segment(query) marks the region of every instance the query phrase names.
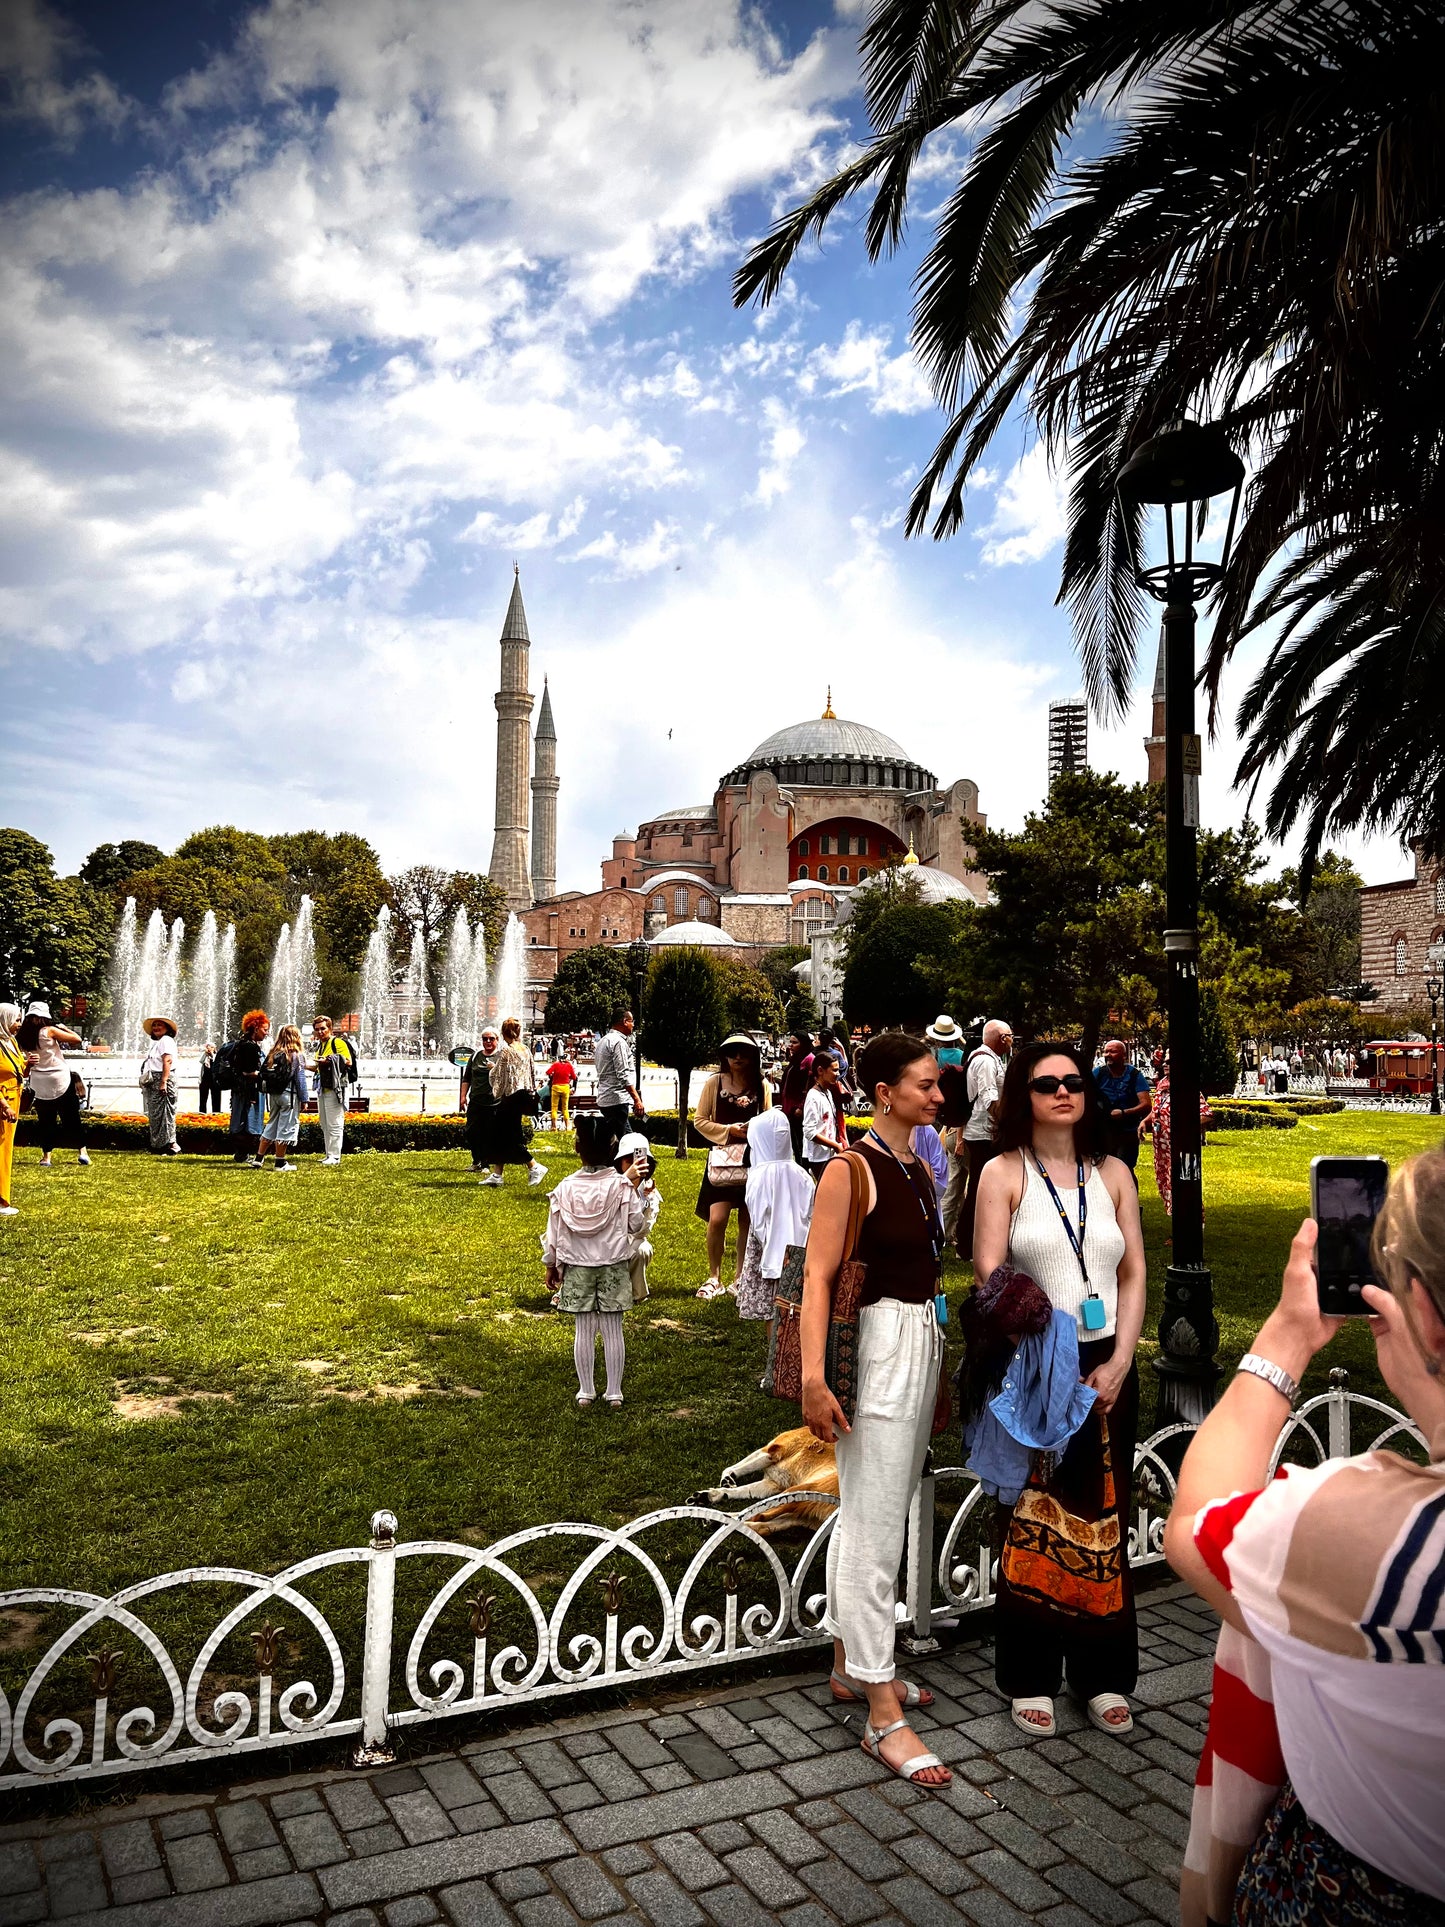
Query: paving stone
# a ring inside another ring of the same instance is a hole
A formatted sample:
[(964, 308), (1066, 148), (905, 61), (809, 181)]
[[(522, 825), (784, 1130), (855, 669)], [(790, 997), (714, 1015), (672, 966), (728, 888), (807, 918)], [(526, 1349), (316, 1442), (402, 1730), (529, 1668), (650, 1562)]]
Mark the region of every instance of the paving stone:
[(1147, 1797), (1143, 1789), (1119, 1772), (1087, 1755), (1080, 1755), (1078, 1759), (1068, 1764), (1064, 1771), (1083, 1789), (1112, 1806), (1126, 1812), (1138, 1805)]
[(1056, 1891), (1013, 1855), (1001, 1848), (996, 1848), (969, 1858), (969, 1866), (972, 1871), (1026, 1912), (1036, 1912), (1057, 1900)]
[(586, 1775), (607, 1800), (628, 1800), (644, 1797), (648, 1790), (647, 1784), (627, 1762), (616, 1754), (610, 1752), (586, 1757), (581, 1764)]
[(738, 1850), (748, 1843), (748, 1831), (735, 1821), (721, 1821), (700, 1829), (700, 1837), (712, 1851), (722, 1854)]
[(785, 1927), (833, 1927), (830, 1918), (815, 1902), (809, 1901), (784, 1913), (780, 1918)]
[(905, 1875), (887, 1884), (881, 1891), (878, 1897), (913, 1927), (966, 1927), (964, 1919), (950, 1902), (912, 1875)]
[(346, 1835), (346, 1842), (352, 1853), (360, 1857), (367, 1857), (380, 1853), (401, 1849), (405, 1843), (398, 1829), (388, 1821), (375, 1827), (358, 1829)]
[(1137, 1777), (1141, 1792), (1150, 1794), (1185, 1817), (1189, 1817), (1192, 1807), (1192, 1785), (1184, 1785), (1161, 1769), (1151, 1768)]
[(851, 1787), (872, 1783), (889, 1777), (889, 1770), (867, 1756), (858, 1748), (847, 1753), (788, 1764), (780, 1769), (780, 1777), (801, 1797), (828, 1796)]
[(870, 1790), (873, 1795), (895, 1808), (902, 1810), (931, 1798), (931, 1791), (894, 1777), (879, 1784)]
[(989, 1791), (992, 1799), (1001, 1807), (1022, 1817), (1033, 1827), (1044, 1830), (1065, 1825), (1065, 1815), (1058, 1805), (1032, 1787), (1012, 1775), (1001, 1775), (992, 1782)]
[(169, 1841), (192, 1835), (211, 1832), (211, 1815), (209, 1809), (197, 1808), (163, 1815), (160, 1820), (159, 1827), (163, 1840)]
[(627, 1902), (599, 1866), (583, 1857), (560, 1863), (553, 1871), (552, 1877), (575, 1911), (584, 1920), (596, 1920), (625, 1911)]
[(445, 1810), (450, 1811), (476, 1804), (483, 1796), (482, 1787), (476, 1777), (461, 1760), (446, 1760), (421, 1766), (420, 1771), (427, 1788)]
[(947, 1765), (978, 1758), (980, 1754), (978, 1744), (960, 1729), (941, 1727), (929, 1732), (920, 1723), (914, 1725), (914, 1730), (919, 1732), (921, 1737), (926, 1733), (926, 1745)]
[(427, 1787), (392, 1797), (386, 1801), (387, 1808), (408, 1844), (415, 1845), (453, 1835), (455, 1829), (439, 1801)]
[(292, 1864), (285, 1849), (278, 1844), (273, 1847), (254, 1848), (232, 1855), (233, 1865), (239, 1880), (249, 1880), (271, 1877), (289, 1872)]
[(573, 1842), (555, 1820), (540, 1820), (402, 1849), (325, 1868), (319, 1874), (320, 1884), (332, 1908), (375, 1903), (516, 1868), (568, 1857), (576, 1850)]
[(384, 1824), (388, 1818), (386, 1809), (369, 1784), (360, 1779), (326, 1786), (322, 1791), (326, 1804), (342, 1828), (347, 1831)]
[(608, 1851), (600, 1857), (608, 1871), (619, 1877), (624, 1877), (652, 1870), (653, 1864), (648, 1854), (638, 1845), (626, 1845)]
[(926, 1796), (935, 1801), (942, 1801), (970, 1820), (999, 1812), (999, 1802), (990, 1791), (979, 1789), (956, 1776), (951, 1784), (926, 1790)]
[(458, 1832), (465, 1833), (479, 1832), (503, 1824), (503, 1817), (497, 1807), (489, 1800), (484, 1798), (472, 1805), (453, 1809), (448, 1816), (452, 1825)]
[(1051, 1839), (1040, 1834), (1025, 1821), (1015, 1814), (1004, 1812), (982, 1817), (979, 1822), (980, 1828), (995, 1842), (1029, 1867), (1038, 1870), (1046, 1869), (1064, 1857), (1064, 1853)]
[(646, 1723), (649, 1730), (661, 1741), (693, 1729), (691, 1720), (682, 1714), (668, 1714), (651, 1720)]
[(825, 1800), (817, 1800), (798, 1804), (793, 1810), (794, 1817), (802, 1827), (811, 1831), (836, 1823), (839, 1817), (837, 1807)]
[(747, 1727), (728, 1709), (721, 1707), (704, 1707), (696, 1710), (692, 1716), (695, 1726), (722, 1748), (748, 1744), (752, 1736)]
[(728, 1702), (728, 1709), (737, 1719), (745, 1724), (750, 1725), (759, 1719), (768, 1717), (771, 1711), (767, 1701), (759, 1697), (754, 1696)]
[(830, 1858), (799, 1870), (802, 1878), (824, 1905), (849, 1927), (872, 1920), (885, 1911), (885, 1904), (876, 1893), (840, 1862)]
[(767, 1703), (774, 1713), (786, 1718), (803, 1731), (817, 1731), (832, 1724), (832, 1716), (822, 1705), (812, 1702), (803, 1694), (792, 1690), (768, 1696)]
[(690, 1832), (682, 1831), (652, 1840), (652, 1849), (682, 1884), (691, 1891), (697, 1891), (726, 1882), (726, 1869), (711, 1851)]
[(1078, 1789), (1060, 1803), (1071, 1824), (1090, 1828), (1119, 1843), (1133, 1843), (1146, 1829), (1133, 1814), (1121, 1811), (1087, 1791)]
[[(229, 1878), (217, 1843), (210, 1833), (194, 1835), (167, 1843), (166, 1855), (173, 1884), (179, 1893), (191, 1893), (225, 1885)], [(54, 1907), (55, 1881), (53, 1874), (50, 1883), (53, 1910), (60, 1911)]]
[(1142, 1741), (1136, 1750), (1153, 1763), (1187, 1783), (1192, 1783), (1198, 1765), (1199, 1755), (1197, 1747), (1187, 1751), (1161, 1736), (1147, 1736)]
[(817, 1742), (786, 1718), (775, 1714), (752, 1722), (752, 1729), (757, 1738), (770, 1746), (786, 1760), (799, 1760), (813, 1757), (818, 1749)]
[(1046, 1911), (1037, 1918), (1043, 1927), (1095, 1927), (1093, 1923), (1073, 1903), (1063, 1903)]
[(372, 1908), (350, 1910), (343, 1915), (332, 1916), (329, 1927), (379, 1927), (379, 1918)]
[(402, 1793), (419, 1790), (424, 1784), (418, 1769), (410, 1767), (395, 1767), (382, 1772), (371, 1781), (380, 1798), (385, 1800)]
[(771, 1747), (760, 1742), (733, 1749), (730, 1756), (736, 1768), (745, 1771), (759, 1770), (777, 1764), (781, 1756)]
[(330, 1816), (322, 1812), (302, 1814), (282, 1821), (282, 1832), (297, 1867), (306, 1870), (332, 1865), (347, 1858), (347, 1847)]
[(510, 1822), (523, 1822), (543, 1818), (555, 1812), (554, 1803), (525, 1773), (519, 1771), (513, 1774), (497, 1776), (488, 1780), (487, 1791)]
[[(103, 1829), (98, 1838), (105, 1866), (112, 1879), (125, 1875), (153, 1871), (161, 1866), (160, 1854), (148, 1823), (142, 1819)], [(4, 1877), (8, 1869), (5, 1859), (0, 1856), (0, 1893), (17, 1892), (17, 1887), (8, 1883)], [(38, 1869), (36, 1879), (23, 1882), (27, 1888), (38, 1883)], [(34, 1864), (27, 1847), (26, 1856)], [(8, 1854), (10, 1849), (0, 1850), (0, 1854)]]
[(601, 1734), (594, 1731), (584, 1731), (564, 1737), (561, 1742), (568, 1754), (576, 1760), (580, 1760), (590, 1755), (608, 1750), (608, 1742)]
[(726, 1864), (730, 1873), (745, 1884), (766, 1906), (774, 1909), (799, 1903), (806, 1898), (805, 1890), (772, 1852), (765, 1845), (754, 1845), (726, 1856)]
[(1212, 1681), (1212, 1658), (1202, 1657), (1179, 1664), (1153, 1670), (1139, 1679), (1134, 1697), (1151, 1706), (1168, 1707), (1179, 1701), (1203, 1696), (1209, 1691)]
[(1045, 1795), (1053, 1797), (1073, 1794), (1076, 1790), (1075, 1784), (1062, 1770), (1040, 1755), (1036, 1749), (1029, 1747), (1019, 1747), (998, 1756), (1000, 1765), (1006, 1767), (1011, 1774), (1026, 1782)]
[(912, 1835), (896, 1843), (897, 1855), (939, 1892), (949, 1896), (976, 1884), (965, 1863), (926, 1836)]
[[(733, 1776), (741, 1770), (718, 1742), (707, 1734), (694, 1732), (676, 1736), (668, 1742), (670, 1750), (695, 1778), (706, 1781), (725, 1779)], [(739, 1728), (742, 1737), (738, 1744), (750, 1744), (747, 1728)]]
[(548, 1894), (518, 1903), (515, 1912), (525, 1927), (573, 1927), (573, 1917), (569, 1908), (559, 1899)]
[(592, 1852), (628, 1841), (651, 1839), (655, 1834), (697, 1828), (790, 1803), (788, 1791), (774, 1774), (763, 1772), (612, 1804), (569, 1816), (569, 1830), (584, 1850)]
[[(899, 1839), (911, 1831), (911, 1825), (888, 1800), (880, 1796), (883, 1791), (865, 1787), (845, 1790), (837, 1796), (836, 1804), (852, 1819), (856, 1821), (878, 1840), (889, 1842)], [(908, 1783), (896, 1782), (901, 1788)], [(826, 1819), (818, 1824), (826, 1825)]]
[(609, 1730), (609, 1737), (615, 1750), (634, 1768), (640, 1771), (645, 1768), (670, 1764), (671, 1757), (658, 1738), (639, 1722), (620, 1725)]
[(1148, 1730), (1177, 1745), (1197, 1761), (1199, 1748), (1199, 1736), (1197, 1731), (1172, 1712), (1162, 1711), (1151, 1711), (1140, 1716), (1140, 1721)]
[(443, 1890), (439, 1897), (447, 1917), (454, 1927), (512, 1927), (511, 1917), (484, 1882), (480, 1880), (458, 1884)]
[(732, 1884), (709, 1890), (703, 1897), (702, 1904), (719, 1927), (770, 1927), (775, 1917), (764, 1910), (753, 1896), (742, 1886)]
[(986, 1850), (991, 1843), (986, 1835), (975, 1825), (953, 1810), (938, 1803), (930, 1802), (916, 1810), (916, 1823), (943, 1847), (956, 1855), (965, 1856), (973, 1852)]
[(515, 1753), (509, 1749), (495, 1748), (490, 1750), (467, 1751), (467, 1755), (471, 1768), (480, 1778), (487, 1780), (500, 1774), (519, 1771), (519, 1763)]
[(810, 1833), (785, 1811), (772, 1810), (749, 1817), (749, 1823), (754, 1833), (780, 1856), (786, 1865), (798, 1867), (824, 1856), (825, 1850)]
[[(557, 1809), (565, 1815), (604, 1804), (603, 1796), (590, 1780), (583, 1779), (574, 1785), (565, 1785), (554, 1789), (550, 1797)], [(688, 1783), (684, 1775), (684, 1784)]]
[(1185, 1814), (1156, 1802), (1148, 1801), (1133, 1809), (1133, 1817), (1145, 1827), (1160, 1835), (1181, 1849), (1186, 1844), (1190, 1827), (1189, 1819)]
[(977, 1887), (958, 1897), (958, 1907), (979, 1927), (1029, 1927), (1027, 1917), (1019, 1912), (1009, 1901), (990, 1888)]
[(392, 1903), (385, 1908), (384, 1917), (387, 1927), (431, 1927), (431, 1923), (440, 1921), (441, 1915), (435, 1903), (425, 1894), (406, 1898)]
[(1172, 1927), (1179, 1927), (1180, 1909), (1177, 1887), (1172, 1887), (1157, 1879), (1150, 1878), (1131, 1883), (1125, 1890), (1130, 1898), (1137, 1903), (1140, 1909)]
[(1081, 1907), (1095, 1922), (1108, 1924), (1129, 1922), (1136, 1919), (1140, 1910), (1130, 1898), (1108, 1886), (1085, 1868), (1066, 1862), (1051, 1870), (1051, 1883)]
[[(26, 1892), (39, 1889), (42, 1877), (34, 1851), (29, 1843), (21, 1841), (0, 1846), (0, 1895), (15, 1897)], [(124, 1827), (106, 1830), (116, 1833), (127, 1831)]]
[(699, 1927), (705, 1918), (702, 1911), (667, 1872), (655, 1869), (631, 1878), (626, 1882), (628, 1892), (646, 1917), (656, 1927)]
[[(552, 1741), (540, 1741), (517, 1747), (506, 1757), (514, 1767), (519, 1767), (546, 1790), (578, 1782), (583, 1778), (580, 1766), (560, 1745)], [(472, 1761), (474, 1770), (481, 1771), (480, 1762)]]
[[(322, 1803), (318, 1793), (311, 1789), (294, 1789), (277, 1794), (270, 1801), (271, 1809), (276, 1818), (280, 1819), (318, 1812), (322, 1811)], [(394, 1774), (381, 1775), (381, 1780), (393, 1779)], [(382, 1791), (380, 1780), (372, 1783)]]
[(675, 1761), (669, 1761), (666, 1765), (643, 1768), (643, 1777), (649, 1786), (658, 1791), (668, 1791), (690, 1784), (693, 1777), (683, 1765)]
[(848, 1822), (826, 1830), (819, 1835), (820, 1844), (861, 1877), (876, 1882), (900, 1875), (905, 1871), (903, 1864), (884, 1846), (856, 1823)]
[(43, 1893), (33, 1890), (8, 1899), (0, 1898), (0, 1922), (5, 1927), (15, 1927), (44, 1918), (48, 1912), (47, 1900)]
[(520, 1866), (500, 1873), (492, 1881), (496, 1891), (503, 1899), (512, 1902), (547, 1892), (547, 1882), (536, 1867)]
[(162, 1898), (171, 1894), (170, 1882), (164, 1870), (158, 1869), (114, 1876), (111, 1882), (112, 1901), (115, 1906)]

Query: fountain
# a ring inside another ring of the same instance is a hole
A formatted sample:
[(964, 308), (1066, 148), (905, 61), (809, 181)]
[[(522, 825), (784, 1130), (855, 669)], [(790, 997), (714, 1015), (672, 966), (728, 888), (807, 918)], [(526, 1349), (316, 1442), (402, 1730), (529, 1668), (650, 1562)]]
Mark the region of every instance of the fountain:
[(363, 1056), (376, 1060), (383, 1056), (393, 979), (391, 956), (391, 910), (383, 903), (378, 913), (376, 924), (368, 941), (362, 973), (360, 1028), (360, 1049)]
[(236, 932), (234, 923), (228, 923), (222, 938), (217, 969), (217, 992), (216, 1029), (209, 1034), (219, 1039), (230, 1038), (235, 998)]
[(448, 1047), (476, 1044), (486, 989), (486, 951), (484, 935), (480, 926), (473, 933), (464, 907), (457, 907), (448, 946), (444, 983), (445, 1027), (444, 1034)]
[(302, 895), (294, 926), (283, 923), (276, 945), (268, 984), (267, 1005), (274, 1035), (286, 1024), (299, 1026), (308, 1023), (314, 1014), (319, 985), (312, 921), (312, 899)]
[(422, 928), (419, 922), (413, 928), (411, 945), (407, 967), (400, 991), (401, 1008), (398, 1012), (402, 1028), (409, 1025), (415, 1030), (415, 1051), (418, 1056), (424, 1055), (426, 1009), (429, 1002), (426, 973), (426, 952)]
[(183, 964), (185, 925), (179, 917), (168, 928), (161, 911), (153, 911), (140, 937), (134, 899), (127, 897), (116, 934), (108, 983), (112, 1016), (113, 1049), (126, 1055), (140, 1049), (139, 1026), (148, 1015), (165, 1014), (175, 1019), (183, 1049), (196, 1049), (208, 1038), (219, 1040), (228, 1031), (234, 988), (236, 938), (233, 924), (220, 935), (214, 913), (206, 912), (191, 957)]
[(126, 897), (114, 944), (108, 985), (115, 1041), (112, 1048), (132, 1049), (140, 1016), (136, 980), (138, 964), (136, 904), (133, 897)]
[(500, 951), (491, 980), (490, 995), (494, 1003), (496, 1019), (499, 1023), (509, 1017), (515, 1017), (526, 1027), (526, 944), (524, 926), (514, 912), (507, 917)]
[[(201, 1044), (209, 1040), (218, 1041), (215, 1028), (215, 1015), (218, 998), (219, 936), (214, 911), (206, 910), (191, 959), (188, 980), (189, 1004), (194, 1029)], [(188, 1041), (186, 1025), (182, 1024), (182, 1038)]]

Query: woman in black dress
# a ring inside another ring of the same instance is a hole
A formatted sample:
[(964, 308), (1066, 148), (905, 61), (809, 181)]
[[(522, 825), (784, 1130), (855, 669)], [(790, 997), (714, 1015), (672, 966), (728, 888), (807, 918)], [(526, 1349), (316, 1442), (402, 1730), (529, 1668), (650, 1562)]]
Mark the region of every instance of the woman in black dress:
[(707, 1300), (721, 1295), (724, 1289), (720, 1279), (729, 1213), (736, 1208), (739, 1218), (737, 1257), (739, 1269), (746, 1250), (749, 1222), (744, 1197), (746, 1180), (745, 1151), (748, 1123), (771, 1105), (771, 1092), (762, 1075), (760, 1050), (752, 1038), (740, 1033), (725, 1038), (719, 1052), (719, 1070), (703, 1085), (694, 1116), (695, 1126), (709, 1146), (708, 1161), (695, 1212), (707, 1225), (708, 1277), (696, 1296)]

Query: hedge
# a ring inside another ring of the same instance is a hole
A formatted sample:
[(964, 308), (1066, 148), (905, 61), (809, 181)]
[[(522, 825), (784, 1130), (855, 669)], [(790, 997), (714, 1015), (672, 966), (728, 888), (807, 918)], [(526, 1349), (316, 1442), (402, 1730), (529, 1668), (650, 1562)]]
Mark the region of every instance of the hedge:
[(1209, 1105), (1210, 1117), (1209, 1131), (1220, 1131), (1272, 1129), (1289, 1131), (1298, 1127), (1298, 1116), (1292, 1111), (1276, 1106), (1253, 1105), (1243, 1102), (1211, 1100)]

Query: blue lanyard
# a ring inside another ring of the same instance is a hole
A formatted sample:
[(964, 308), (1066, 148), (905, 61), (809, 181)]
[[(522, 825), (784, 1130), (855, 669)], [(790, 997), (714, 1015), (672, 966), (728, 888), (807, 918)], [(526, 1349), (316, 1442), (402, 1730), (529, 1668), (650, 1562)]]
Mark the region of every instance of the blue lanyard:
[(1083, 1249), (1087, 1219), (1086, 1183), (1082, 1158), (1076, 1161), (1079, 1213), (1079, 1224), (1077, 1237), (1056, 1187), (1036, 1153), (1033, 1153), (1035, 1166), (1046, 1186), (1056, 1208), (1071, 1248), (1076, 1256), (1087, 1293), (1091, 1296), (1095, 1295), (1090, 1281)]
[[(910, 1169), (872, 1128), (866, 1135), (892, 1159), (899, 1169), (919, 1205), (929, 1236), (936, 1272), (941, 1280), (944, 1237), (936, 1204), (931, 1212), (910, 1174)], [(935, 1292), (935, 1312), (939, 1325), (947, 1324), (947, 1306), (945, 1293), (940, 1289)], [(921, 1162), (915, 1154), (915, 1163)]]

